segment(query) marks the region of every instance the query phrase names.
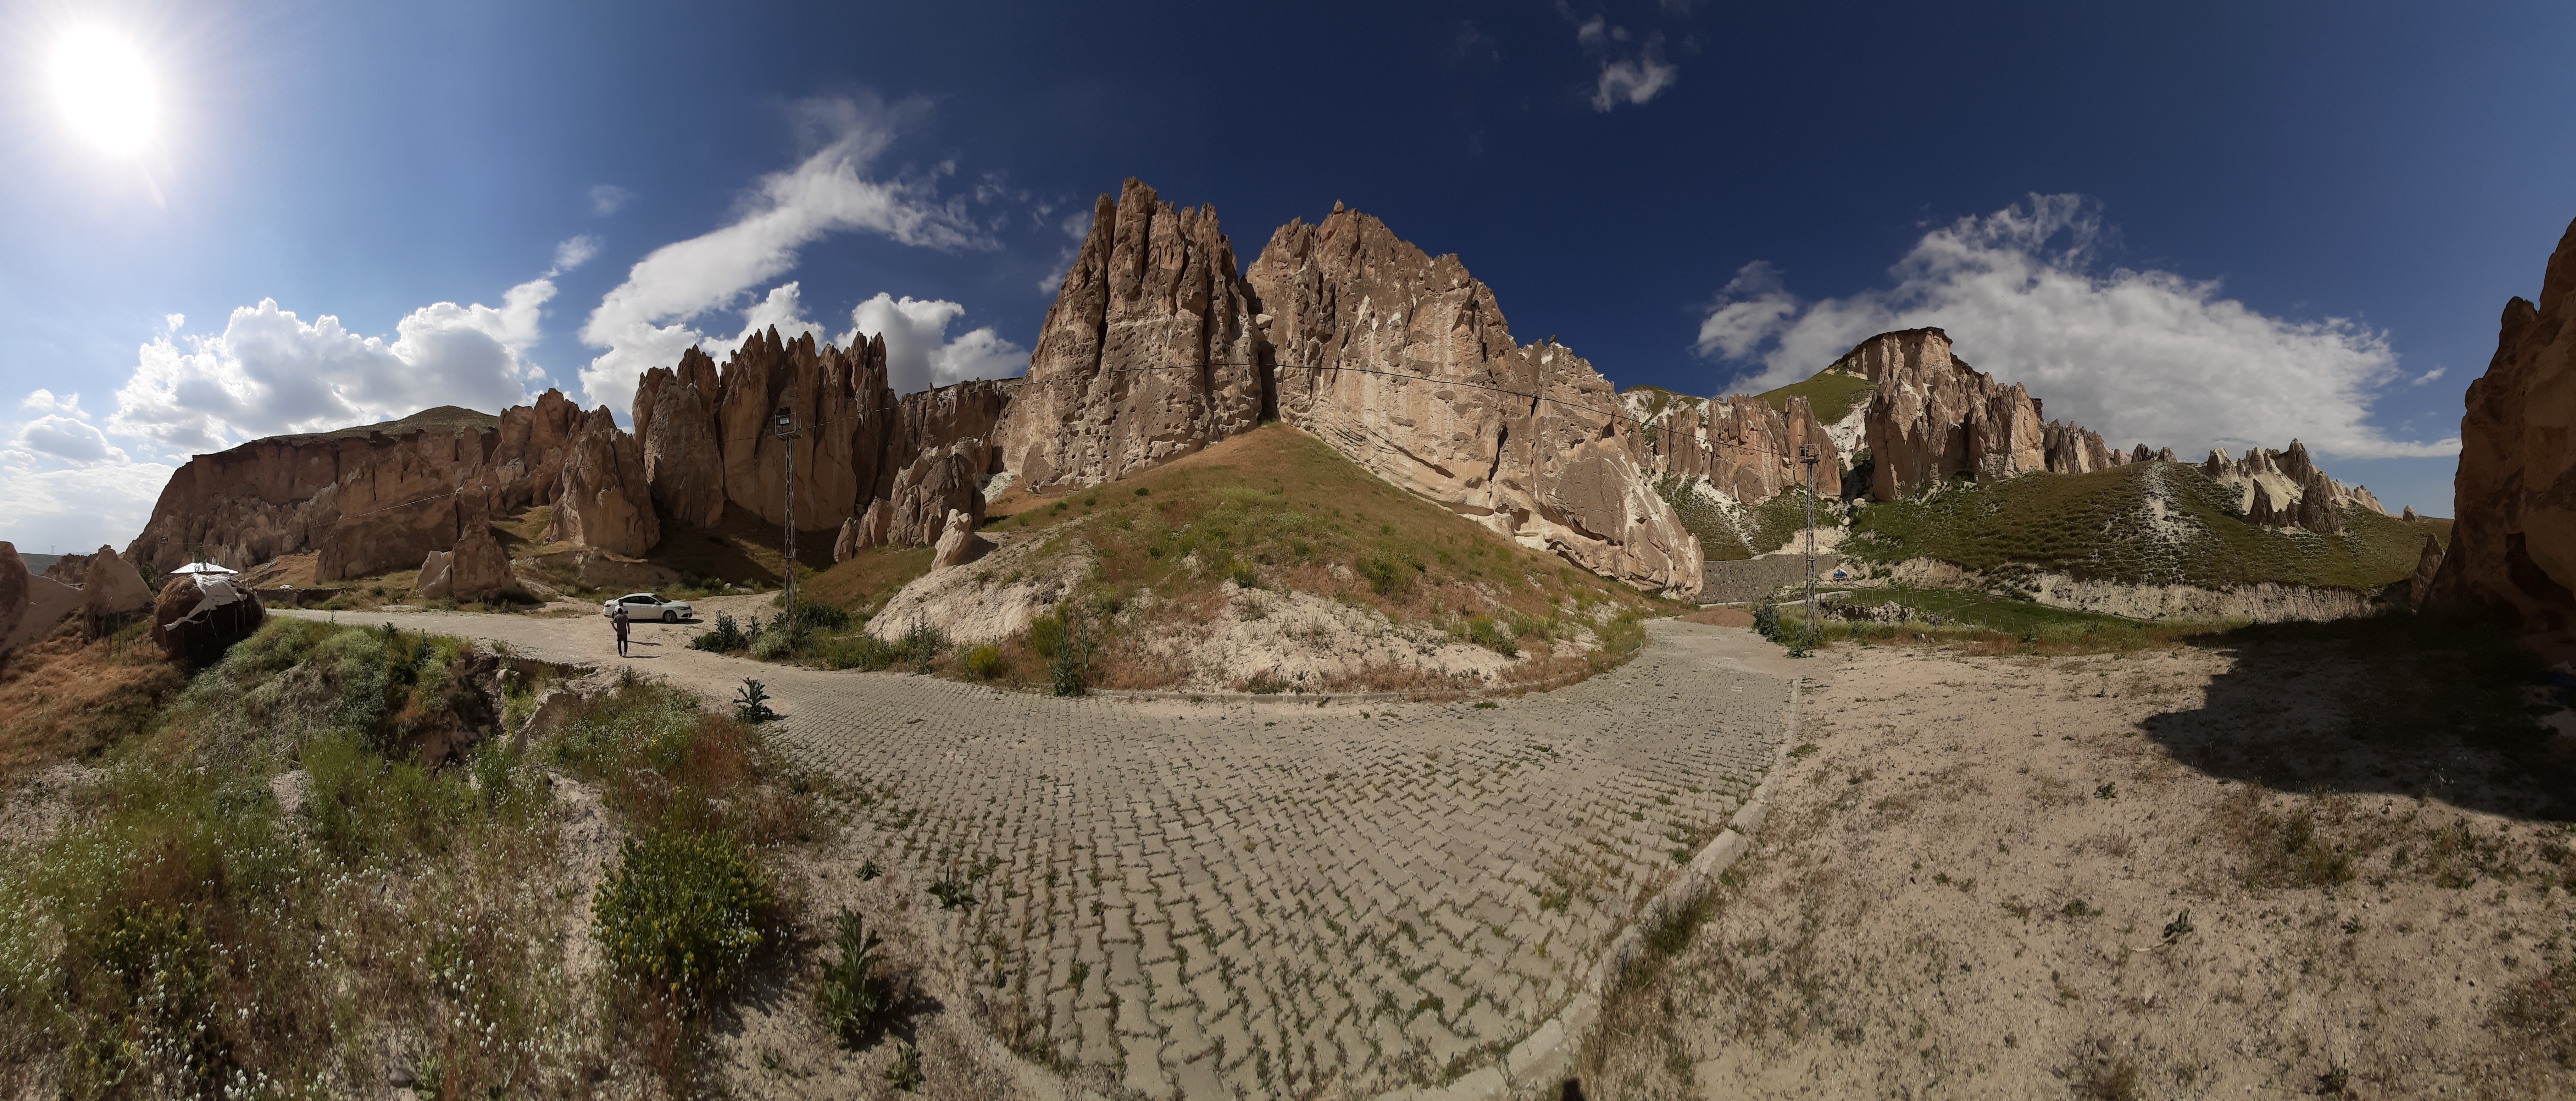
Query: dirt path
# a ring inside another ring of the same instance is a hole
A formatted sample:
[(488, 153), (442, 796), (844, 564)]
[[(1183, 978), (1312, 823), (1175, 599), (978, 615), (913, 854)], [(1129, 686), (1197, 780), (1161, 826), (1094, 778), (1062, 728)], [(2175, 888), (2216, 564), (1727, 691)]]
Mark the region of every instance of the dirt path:
[[(788, 742), (858, 796), (847, 859), (875, 859), (921, 883), (956, 882), (959, 907), (924, 910), (956, 969), (1009, 992), (1000, 1027), (1017, 1047), (1065, 1066), (1076, 1079), (1153, 1098), (1294, 1095), (1329, 1088), (1360, 1095), (1448, 1080), (1492, 1064), (1557, 1010), (1639, 904), (1721, 828), (1768, 766), (1781, 732), (1791, 663), (1741, 629), (1657, 621), (1641, 654), (1620, 670), (1561, 690), (1478, 704), (1327, 703), (1287, 696), (1188, 701), (1063, 700), (896, 673), (822, 672), (685, 650), (695, 626), (635, 625), (632, 667), (722, 700), (747, 675), (764, 680)], [(613, 639), (602, 621), (499, 615), (341, 612), (337, 619), (495, 640), (542, 659), (613, 665)]]
[[(2471, 753), (2379, 753), (2349, 736), (2358, 670), (2324, 659), (2262, 673), (2248, 693), (2239, 654), (2194, 649), (2129, 657), (1964, 659), (1917, 648), (1839, 647), (1815, 662), (1797, 746), (1757, 849), (1735, 870), (1691, 944), (1604, 1017), (1621, 1040), (1598, 1048), (1587, 1093), (1602, 1097), (1907, 1097), (2570, 1096), (2568, 1010), (2575, 866), (2567, 827), (2511, 813), (2513, 793), (2441, 786), (2494, 768)], [(2303, 775), (2292, 794), (2247, 778)]]

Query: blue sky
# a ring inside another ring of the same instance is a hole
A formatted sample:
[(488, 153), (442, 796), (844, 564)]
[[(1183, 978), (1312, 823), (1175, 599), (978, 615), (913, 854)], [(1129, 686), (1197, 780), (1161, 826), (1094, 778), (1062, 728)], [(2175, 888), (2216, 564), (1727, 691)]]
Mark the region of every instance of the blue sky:
[[(1276, 5), (341, 4), (18, 0), (0, 15), (8, 88), (0, 113), (0, 341), (0, 534), (28, 551), (126, 542), (177, 461), (264, 434), (368, 421), (446, 402), (490, 407), (549, 386), (624, 410), (633, 374), (699, 339), (722, 348), (750, 323), (886, 333), (912, 386), (1019, 370), (1094, 197), (1135, 174), (1177, 203), (1214, 203), (1245, 262), (1280, 224), (1349, 202), (1490, 282), (1523, 342), (1555, 334), (1614, 379), (1705, 394), (1799, 378), (1879, 328), (1943, 324), (1964, 356), (2125, 445), (2281, 447), (2295, 434), (2388, 503), (2446, 515), (2462, 389), (2484, 368), (2505, 297), (2535, 294), (2544, 257), (2576, 212), (2575, 9), (2563, 4), (1728, 5), (1706, 2)], [(102, 82), (122, 96), (148, 84), (149, 134), (93, 110)], [(146, 80), (117, 80), (119, 47), (139, 58)]]

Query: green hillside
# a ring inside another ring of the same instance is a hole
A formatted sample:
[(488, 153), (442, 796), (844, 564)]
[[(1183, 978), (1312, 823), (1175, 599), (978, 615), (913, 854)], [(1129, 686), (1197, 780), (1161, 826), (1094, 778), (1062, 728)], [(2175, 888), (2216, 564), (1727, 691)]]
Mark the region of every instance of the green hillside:
[[(1674, 508), (1684, 528), (1699, 539), (1704, 559), (1711, 561), (1743, 560), (1780, 547), (1805, 524), (1805, 490), (1793, 489), (1746, 508), (1738, 521), (1692, 488), (1698, 477), (1666, 475), (1655, 482), (1656, 493)], [(1835, 518), (1819, 507), (1819, 525), (1833, 524)]]
[(1957, 480), (1911, 499), (1860, 506), (1842, 550), (1850, 557), (1883, 564), (1924, 556), (1984, 572), (2015, 565), (2062, 572), (2081, 579), (2218, 588), (2263, 582), (2371, 591), (2411, 575), (2427, 533), (2448, 543), (2448, 521), (2407, 522), (2355, 507), (2344, 510), (2345, 533), (2335, 535), (2257, 527), (2234, 513), (2235, 494), (2186, 463), (2143, 463), (2078, 475), (2033, 474), (1985, 486)]
[(1804, 381), (1765, 392), (1756, 396), (1785, 413), (1790, 397), (1804, 397), (1820, 422), (1831, 424), (1842, 419), (1853, 407), (1868, 400), (1874, 388), (1863, 376), (1827, 369)]

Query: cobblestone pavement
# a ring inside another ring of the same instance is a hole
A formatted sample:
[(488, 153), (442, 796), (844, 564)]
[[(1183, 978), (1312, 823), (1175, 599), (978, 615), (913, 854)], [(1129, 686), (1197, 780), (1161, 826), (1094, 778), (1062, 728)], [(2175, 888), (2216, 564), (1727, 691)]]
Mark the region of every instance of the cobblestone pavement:
[[(1494, 1062), (1558, 1010), (1642, 901), (1723, 827), (1777, 748), (1790, 686), (1748, 632), (1658, 620), (1639, 656), (1616, 672), (1548, 693), (1475, 704), (1326, 703), (1285, 696), (1217, 701), (1058, 699), (894, 673), (825, 672), (759, 664), (681, 649), (693, 627), (637, 626), (637, 668), (722, 699), (748, 674), (770, 688), (787, 742), (862, 793), (855, 852), (905, 867), (919, 883), (954, 882), (973, 900), (935, 915), (951, 952), (1016, 996), (1024, 1018), (1004, 1038), (1084, 1080), (1153, 1098), (1365, 1093), (1440, 1082)], [(533, 657), (588, 662), (617, 660), (600, 623), (452, 613), (342, 613), (340, 619), (504, 640)]]

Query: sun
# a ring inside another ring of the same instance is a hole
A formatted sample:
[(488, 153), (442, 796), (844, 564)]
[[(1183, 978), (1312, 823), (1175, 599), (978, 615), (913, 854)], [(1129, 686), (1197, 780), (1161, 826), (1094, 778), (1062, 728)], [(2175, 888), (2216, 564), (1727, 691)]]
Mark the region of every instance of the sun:
[(104, 29), (86, 28), (71, 32), (58, 43), (52, 61), (53, 91), (69, 125), (86, 140), (112, 155), (125, 156), (139, 152), (155, 138), (158, 116), (153, 75), (141, 54), (126, 40)]

